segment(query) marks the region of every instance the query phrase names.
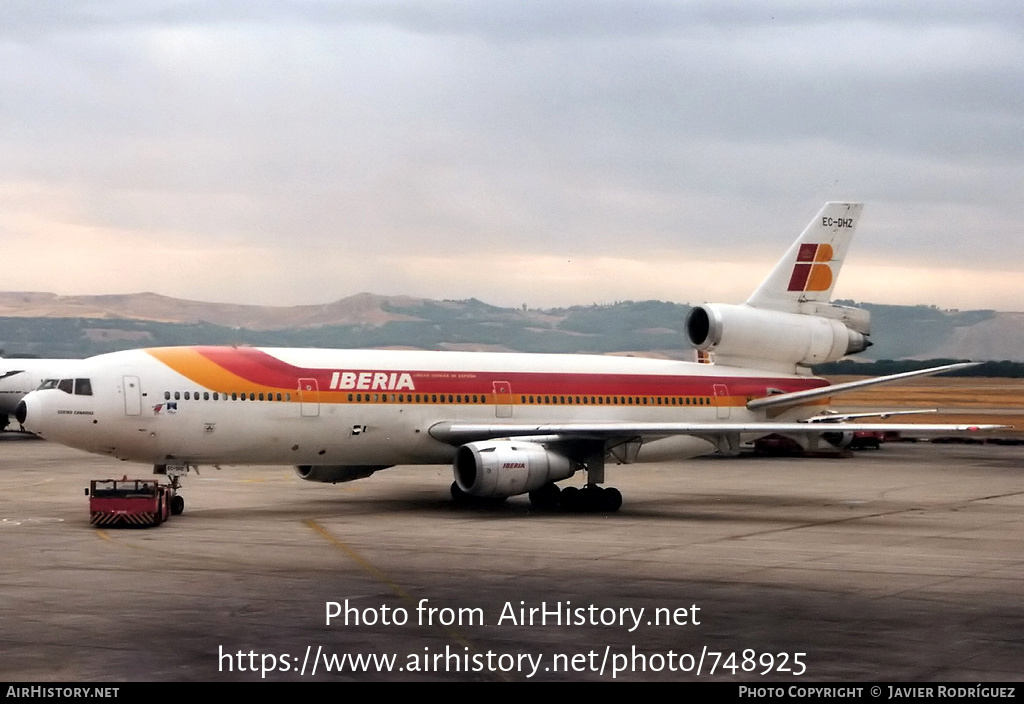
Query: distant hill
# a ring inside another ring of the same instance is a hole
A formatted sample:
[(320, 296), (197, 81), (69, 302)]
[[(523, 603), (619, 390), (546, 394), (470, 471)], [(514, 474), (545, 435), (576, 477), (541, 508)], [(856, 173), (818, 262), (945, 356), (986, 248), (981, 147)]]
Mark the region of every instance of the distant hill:
[(203, 323), (256, 330), (271, 330), (342, 324), (380, 325), (401, 320), (413, 319), (408, 316), (386, 312), (383, 307), (385, 301), (412, 310), (426, 300), (407, 297), (386, 297), (363, 293), (324, 305), (277, 307), (215, 303), (178, 299), (151, 293), (121, 295), (61, 296), (52, 293), (14, 292), (0, 294), (0, 317), (61, 318), (136, 320), (171, 323)]
[[(473, 299), (458, 301), (385, 296), (363, 293), (324, 305), (278, 307), (212, 303), (177, 299), (150, 293), (102, 296), (59, 296), (52, 293), (0, 293), (0, 347), (6, 354), (46, 357), (77, 357), (140, 346), (200, 344), (337, 347), (387, 347), (546, 352), (616, 353), (687, 359), (694, 357), (683, 332), (688, 305), (657, 301), (635, 301), (554, 309), (501, 308)], [(993, 311), (946, 311), (934, 307), (859, 304), (872, 313), (872, 346), (860, 360), (955, 358), (1024, 361), (1024, 313), (1000, 313)]]

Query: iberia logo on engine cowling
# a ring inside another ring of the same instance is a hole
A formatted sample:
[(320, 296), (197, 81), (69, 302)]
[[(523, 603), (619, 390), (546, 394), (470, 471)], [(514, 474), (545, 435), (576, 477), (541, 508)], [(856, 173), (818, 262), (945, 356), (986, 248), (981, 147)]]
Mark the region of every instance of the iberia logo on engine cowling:
[(833, 276), (831, 268), (828, 263), (833, 259), (833, 249), (831, 245), (826, 243), (818, 244), (807, 243), (800, 246), (789, 285), (787, 291), (802, 291), (809, 292), (826, 291), (831, 288), (833, 281)]

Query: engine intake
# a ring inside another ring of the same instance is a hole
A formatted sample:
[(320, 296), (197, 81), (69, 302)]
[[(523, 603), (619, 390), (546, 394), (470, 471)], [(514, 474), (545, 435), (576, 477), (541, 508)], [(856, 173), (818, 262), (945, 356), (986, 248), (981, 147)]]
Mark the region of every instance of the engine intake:
[(455, 480), (461, 490), (475, 497), (505, 497), (528, 493), (549, 483), (568, 478), (579, 468), (577, 464), (565, 456), (550, 451), (539, 443), (499, 440), (470, 443), (458, 448), (453, 466)]

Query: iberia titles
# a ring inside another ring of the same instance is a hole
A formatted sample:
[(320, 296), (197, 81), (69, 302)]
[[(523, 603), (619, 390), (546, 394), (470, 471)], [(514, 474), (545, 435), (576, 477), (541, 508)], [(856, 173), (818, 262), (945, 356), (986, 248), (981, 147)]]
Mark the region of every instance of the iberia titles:
[(407, 372), (376, 372), (364, 371), (360, 372), (346, 371), (336, 371), (331, 375), (330, 390), (384, 390), (388, 391), (401, 390), (415, 390), (415, 386), (411, 375)]

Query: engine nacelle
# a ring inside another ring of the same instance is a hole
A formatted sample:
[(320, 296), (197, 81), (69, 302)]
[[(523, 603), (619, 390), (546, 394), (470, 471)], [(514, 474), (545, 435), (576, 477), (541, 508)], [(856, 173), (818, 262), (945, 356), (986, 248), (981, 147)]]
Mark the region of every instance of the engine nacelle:
[(547, 484), (569, 478), (579, 468), (578, 464), (566, 457), (550, 451), (539, 443), (499, 440), (469, 443), (458, 448), (453, 466), (455, 480), (461, 490), (475, 497), (507, 497), (530, 492)]
[(698, 350), (714, 352), (718, 361), (726, 361), (751, 366), (767, 363), (773, 367), (781, 365), (813, 365), (837, 360), (846, 355), (862, 351), (871, 345), (865, 334), (849, 328), (839, 320), (818, 316), (761, 309), (745, 305), (706, 304), (692, 309), (685, 322), (688, 339)]
[(308, 481), (330, 483), (348, 482), (368, 477), (377, 471), (387, 468), (392, 465), (377, 466), (373, 465), (302, 465), (294, 467), (296, 474), (301, 478)]

